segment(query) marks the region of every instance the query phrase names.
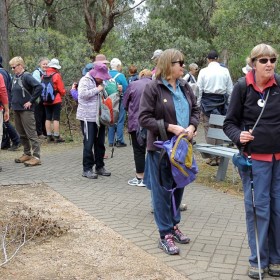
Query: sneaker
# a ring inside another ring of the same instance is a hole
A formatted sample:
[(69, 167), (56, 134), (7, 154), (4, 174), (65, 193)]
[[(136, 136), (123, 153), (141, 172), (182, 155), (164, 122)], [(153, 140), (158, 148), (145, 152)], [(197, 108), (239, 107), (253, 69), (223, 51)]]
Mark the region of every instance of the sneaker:
[(39, 158), (38, 157), (34, 157), (34, 156), (29, 160), (24, 162), (24, 164), (27, 168), (28, 167), (34, 166), (41, 165), (41, 162)]
[(170, 255), (180, 254), (179, 253), (179, 248), (175, 245), (173, 235), (171, 234), (167, 234), (164, 239), (160, 239), (159, 242), (158, 247), (164, 251), (166, 253)]
[(270, 276), (275, 277), (280, 277), (280, 264), (270, 264), (269, 266), (268, 273)]
[(126, 147), (127, 145), (128, 144), (122, 143), (118, 141), (115, 146), (118, 147)]
[(145, 187), (147, 186), (143, 183), (143, 179), (141, 179), (139, 183), (138, 182), (137, 186), (141, 187)]
[(82, 176), (87, 178), (90, 179), (97, 179), (98, 177), (99, 176), (92, 171), (93, 170), (87, 170), (89, 171), (84, 171), (82, 174)]
[(20, 148), (18, 147), (21, 147), (21, 143), (17, 144), (13, 144), (9, 149), (8, 147), (8, 151), (16, 151)]
[[(259, 276), (259, 271), (258, 267), (255, 267), (251, 266), (250, 268), (249, 266), (248, 275), (249, 277), (253, 279), (260, 279)], [(264, 269), (261, 269), (261, 276), (263, 279), (264, 273)]]
[(24, 154), (20, 157), (15, 159), (15, 162), (18, 163), (23, 163), (33, 158), (32, 157), (32, 156)]
[(102, 167), (98, 169), (96, 169), (95, 173), (102, 176), (110, 176), (111, 174), (111, 172), (105, 171), (107, 170), (103, 167)]
[(174, 240), (179, 243), (182, 244), (188, 244), (190, 242), (190, 238), (183, 234), (177, 226), (173, 231), (172, 233), (173, 233)]
[(187, 209), (187, 204), (182, 204), (184, 203), (180, 204), (180, 208), (179, 206), (180, 211), (186, 211)]

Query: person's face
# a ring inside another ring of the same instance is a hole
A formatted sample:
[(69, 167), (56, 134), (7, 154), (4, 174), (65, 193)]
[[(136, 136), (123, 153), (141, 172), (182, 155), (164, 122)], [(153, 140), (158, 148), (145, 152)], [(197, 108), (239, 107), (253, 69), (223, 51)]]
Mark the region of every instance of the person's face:
[(191, 74), (195, 76), (198, 74), (198, 68), (191, 68), (190, 71)]
[(258, 58), (257, 57), (254, 68), (257, 76), (269, 79), (274, 73), (274, 71), (276, 64), (276, 57), (262, 56)]
[(40, 67), (43, 71), (47, 71), (45, 70), (49, 67), (47, 66), (49, 62), (48, 60), (44, 60), (40, 62)]
[(15, 75), (20, 75), (24, 70), (23, 66), (21, 64), (17, 64), (15, 63), (10, 65), (12, 70)]
[(103, 82), (103, 80), (99, 78), (95, 78), (96, 83), (97, 85), (101, 85)]
[(185, 65), (183, 60), (182, 60), (176, 59), (178, 60), (172, 61), (172, 70), (171, 70), (173, 78), (176, 79), (177, 79), (183, 76), (184, 74), (184, 69)]

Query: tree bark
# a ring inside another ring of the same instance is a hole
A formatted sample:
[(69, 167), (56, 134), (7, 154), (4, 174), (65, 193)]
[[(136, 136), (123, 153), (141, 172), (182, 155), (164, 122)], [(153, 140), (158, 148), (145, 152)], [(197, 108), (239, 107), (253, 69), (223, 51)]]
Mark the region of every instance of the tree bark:
[(7, 4), (7, 0), (1, 0), (0, 3), (0, 55), (2, 56), (3, 60), (3, 64), (4, 68), (7, 68), (8, 67), (9, 57), (9, 53), (8, 34), (8, 19)]

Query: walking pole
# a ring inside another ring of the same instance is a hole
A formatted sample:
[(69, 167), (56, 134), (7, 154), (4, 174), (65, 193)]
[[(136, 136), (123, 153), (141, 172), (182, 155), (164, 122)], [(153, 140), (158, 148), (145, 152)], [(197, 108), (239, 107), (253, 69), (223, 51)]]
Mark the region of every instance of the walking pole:
[(68, 113), (68, 97), (66, 94), (65, 99), (65, 111), (67, 119), (68, 126), (70, 134), (70, 138), (69, 141), (71, 142), (73, 141), (73, 137), (71, 129), (70, 121)]
[(249, 165), (250, 171), (250, 178), (251, 192), (253, 209), (254, 219), (254, 223), (255, 237), (256, 243), (257, 259), (258, 263), (259, 279), (262, 280), (261, 269), (260, 255), (259, 246), (258, 232), (257, 225), (257, 218), (255, 201), (254, 192), (253, 174), (252, 168), (252, 164), (251, 153), (249, 153), (248, 156), (248, 160), (251, 164)]

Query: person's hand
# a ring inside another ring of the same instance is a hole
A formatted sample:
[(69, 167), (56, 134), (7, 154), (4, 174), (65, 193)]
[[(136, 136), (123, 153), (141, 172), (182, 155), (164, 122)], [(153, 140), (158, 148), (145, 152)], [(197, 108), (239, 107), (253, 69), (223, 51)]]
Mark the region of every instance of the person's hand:
[(33, 104), (29, 101), (27, 102), (23, 105), (24, 109), (30, 109), (32, 105)]
[(6, 110), (5, 108), (4, 115), (4, 120), (6, 123), (9, 119), (9, 110)]
[(104, 88), (103, 85), (98, 85), (97, 89), (99, 90), (100, 93)]
[(242, 131), (240, 134), (240, 141), (243, 145), (244, 144), (246, 143), (254, 140), (254, 136), (251, 133), (253, 132), (250, 130), (248, 131)]
[(167, 130), (167, 131), (171, 132), (177, 136), (181, 134), (181, 133), (185, 133), (186, 132), (185, 128), (184, 128), (181, 126), (177, 125), (169, 124)]
[(195, 135), (196, 137), (195, 127), (193, 125), (189, 125), (185, 130), (185, 131), (183, 132), (188, 134), (188, 137), (187, 137), (190, 141)]

